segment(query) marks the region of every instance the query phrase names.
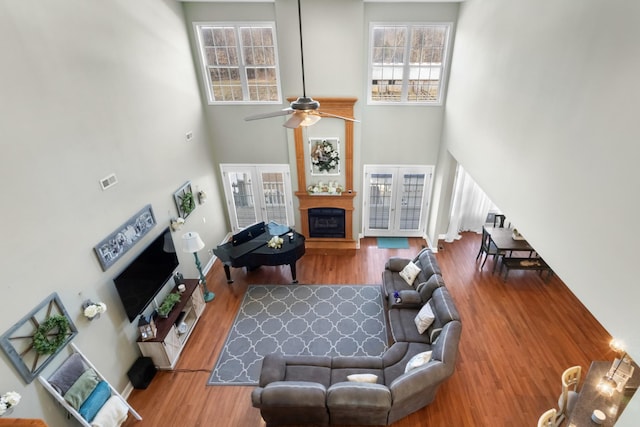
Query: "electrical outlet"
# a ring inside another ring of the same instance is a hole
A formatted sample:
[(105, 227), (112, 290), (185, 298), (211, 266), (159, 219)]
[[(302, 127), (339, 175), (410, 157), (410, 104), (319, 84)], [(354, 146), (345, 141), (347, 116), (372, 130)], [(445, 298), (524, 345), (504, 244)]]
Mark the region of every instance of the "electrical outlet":
[(193, 138), (193, 131), (190, 131), (186, 132), (185, 137), (186, 135), (186, 141), (191, 141)]

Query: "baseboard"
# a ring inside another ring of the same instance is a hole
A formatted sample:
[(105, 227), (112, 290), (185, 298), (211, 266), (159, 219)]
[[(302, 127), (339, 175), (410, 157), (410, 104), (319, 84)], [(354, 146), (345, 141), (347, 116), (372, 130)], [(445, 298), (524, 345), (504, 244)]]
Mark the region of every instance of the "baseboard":
[(131, 382), (129, 381), (122, 392), (120, 394), (127, 400), (134, 388)]

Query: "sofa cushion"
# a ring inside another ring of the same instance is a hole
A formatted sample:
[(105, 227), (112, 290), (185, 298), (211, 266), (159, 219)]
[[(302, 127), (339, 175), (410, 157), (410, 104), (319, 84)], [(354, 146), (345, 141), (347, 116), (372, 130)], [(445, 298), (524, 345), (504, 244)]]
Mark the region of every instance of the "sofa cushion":
[(431, 301), (432, 301), (432, 306), (435, 316), (435, 320), (426, 331), (429, 336), (429, 342), (434, 343), (438, 337), (443, 326), (449, 322), (455, 320), (461, 320), (451, 297), (446, 287), (441, 287), (434, 290)]
[[(428, 249), (424, 249), (412, 260), (395, 257), (390, 258), (385, 265), (385, 268), (382, 273), (382, 279), (383, 289), (387, 298), (396, 291), (409, 290), (416, 290), (420, 284), (424, 283), (429, 281), (433, 275), (437, 275), (441, 276), (441, 272), (434, 255), (432, 251)], [(409, 262), (413, 262), (421, 270), (413, 282), (414, 287), (410, 285), (400, 276), (400, 272), (406, 267)], [(442, 277), (439, 277), (436, 282), (430, 282), (433, 287), (439, 283), (439, 287), (443, 285)], [(429, 293), (433, 289), (427, 288), (426, 292)], [(430, 298), (427, 297), (424, 301)]]
[(427, 281), (420, 283), (415, 287), (423, 303), (424, 303), (431, 299), (434, 290), (440, 287), (445, 286), (444, 280), (440, 274), (433, 274)]
[(369, 356), (335, 356), (332, 361), (331, 378), (331, 384), (348, 381), (348, 376), (356, 374), (372, 374), (378, 377), (377, 383), (383, 383), (383, 366), (381, 357)]
[(415, 324), (419, 333), (423, 334), (427, 329), (435, 320), (435, 316), (432, 310), (429, 302), (427, 302), (420, 310), (414, 319)]
[(408, 285), (412, 286), (416, 278), (421, 271), (420, 267), (413, 263), (414, 262), (409, 262), (403, 269), (403, 270), (399, 272), (400, 277), (402, 277)]
[(272, 383), (266, 386), (262, 392), (261, 397), (261, 405), (273, 405), (281, 407), (292, 406), (298, 407), (303, 406), (315, 407), (320, 406), (325, 406), (326, 392), (326, 388), (317, 382), (301, 381), (282, 381)]
[(385, 385), (389, 386), (395, 379), (403, 375), (409, 360), (416, 354), (431, 350), (431, 346), (427, 344), (412, 342), (395, 342), (382, 357), (384, 365), (384, 377)]
[(377, 383), (378, 377), (378, 375), (372, 374), (352, 374), (347, 376), (347, 380), (350, 382), (356, 382), (373, 383)]
[(400, 272), (411, 260), (405, 258), (395, 257), (391, 257), (385, 264), (385, 270), (388, 270), (392, 272)]
[(391, 395), (387, 387), (379, 384), (342, 382), (332, 385), (327, 391), (327, 404), (330, 408), (338, 406), (345, 406), (362, 409), (380, 407), (388, 409), (391, 405)]
[(390, 328), (393, 339), (396, 342), (415, 342), (427, 344), (431, 342), (428, 333), (420, 334), (417, 329), (414, 320), (421, 308), (403, 308), (399, 309), (395, 308), (391, 308), (388, 313)]
[(429, 279), (433, 274), (441, 274), (441, 270), (438, 264), (434, 254), (429, 248), (425, 248), (414, 258), (413, 262), (421, 268), (422, 274), (420, 275), (421, 281), (425, 281)]
[(424, 365), (428, 363), (431, 359), (432, 351), (422, 352), (417, 354), (410, 359), (405, 368), (405, 373)]

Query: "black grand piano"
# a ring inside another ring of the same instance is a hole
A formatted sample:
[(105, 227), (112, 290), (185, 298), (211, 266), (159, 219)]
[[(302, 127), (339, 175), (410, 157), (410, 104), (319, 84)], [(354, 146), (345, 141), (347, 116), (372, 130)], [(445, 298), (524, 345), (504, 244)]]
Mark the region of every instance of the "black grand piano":
[(305, 236), (286, 227), (286, 232), (278, 234), (284, 241), (281, 248), (277, 249), (267, 246), (268, 241), (273, 237), (266, 224), (262, 222), (253, 225), (232, 236), (230, 241), (219, 246), (212, 251), (223, 262), (227, 283), (233, 283), (230, 272), (230, 267), (240, 268), (244, 267), (250, 270), (263, 266), (276, 266), (289, 264), (293, 283), (297, 283), (296, 274), (296, 261), (305, 254)]

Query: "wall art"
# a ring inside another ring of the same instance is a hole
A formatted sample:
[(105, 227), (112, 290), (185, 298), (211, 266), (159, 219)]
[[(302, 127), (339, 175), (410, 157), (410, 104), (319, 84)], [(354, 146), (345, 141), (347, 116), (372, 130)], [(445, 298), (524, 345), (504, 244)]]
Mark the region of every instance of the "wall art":
[(309, 138), (310, 171), (312, 175), (340, 175), (340, 142), (338, 138)]
[(195, 210), (196, 206), (194, 195), (190, 181), (188, 181), (179, 188), (174, 194), (174, 199), (178, 213), (178, 216), (185, 219)]
[(56, 292), (52, 293), (35, 308), (15, 324), (0, 337), (0, 345), (18, 372), (26, 383), (31, 383), (55, 356), (76, 336), (78, 332), (69, 315)]
[(124, 254), (155, 226), (156, 222), (151, 205), (147, 205), (128, 220), (112, 233), (95, 246), (94, 249), (103, 271), (105, 271), (109, 268)]

